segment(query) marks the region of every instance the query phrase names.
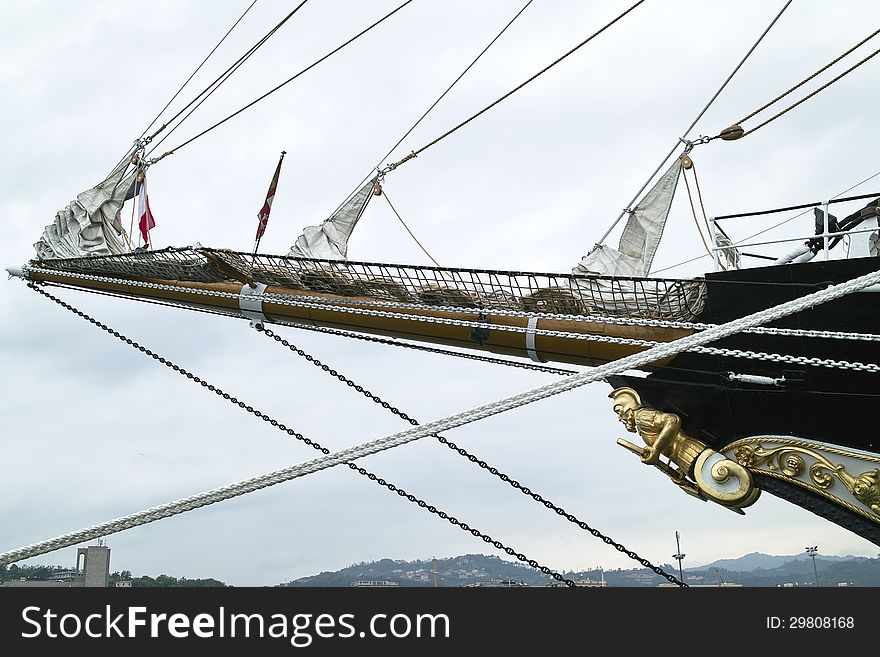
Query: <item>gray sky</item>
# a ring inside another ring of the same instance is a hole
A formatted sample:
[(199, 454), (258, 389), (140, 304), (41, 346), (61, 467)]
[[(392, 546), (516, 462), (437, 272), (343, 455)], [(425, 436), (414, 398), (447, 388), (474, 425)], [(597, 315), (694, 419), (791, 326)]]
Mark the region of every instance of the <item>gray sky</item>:
[[(445, 266), (567, 272), (596, 242), (785, 3), (756, 1), (648, 0), (609, 31), (494, 109), (387, 177), (389, 198), (431, 254)], [(3, 478), (0, 482), (2, 552), (312, 458), (315, 453), (10, 280), (0, 286), (0, 347)], [(265, 101), (153, 167), (148, 176), (156, 246), (201, 244), (248, 251), (279, 151), (288, 152), (261, 251), (285, 254), (304, 226), (321, 222), (525, 2), (415, 1), (391, 20)], [(99, 182), (250, 2), (33, 1), (0, 7), (0, 127), (4, 267), (27, 262), (44, 227), (76, 194)], [(821, 553), (876, 555), (876, 545), (767, 493), (742, 516), (685, 495), (614, 442), (625, 433), (611, 411), (607, 384), (594, 384), (447, 433), (453, 440), (655, 564), (670, 563), (679, 530), (687, 567), (755, 551), (787, 555), (817, 544)], [(114, 571), (216, 578), (235, 585), (270, 585), (380, 557), (413, 560), (492, 550), (481, 541), (349, 471), (338, 468), (108, 537)], [(238, 321), (62, 290), (58, 296), (334, 450), (399, 431), (405, 423)], [(869, 62), (814, 99), (740, 142), (713, 142), (692, 153), (710, 216), (831, 198), (877, 172), (876, 63)], [(637, 563), (427, 438), (362, 460), (365, 467), (552, 569), (637, 567)], [(419, 420), (431, 420), (549, 382), (553, 376), (280, 328), (292, 341)], [(876, 28), (880, 14), (877, 2), (794, 2), (690, 135), (715, 134), (827, 63)], [(395, 153), (394, 160), (418, 148), (543, 68), (631, 3), (536, 0)], [(292, 75), (398, 4), (390, 1), (317, 0), (309, 3), (158, 149), (171, 148)], [(349, 258), (381, 262), (431, 264), (381, 200), (372, 202), (350, 242)], [(187, 101), (289, 11), (292, 3), (260, 0), (179, 98)], [(704, 253), (681, 186), (654, 267), (663, 268)], [(73, 565), (75, 550), (67, 548), (25, 562)], [(706, 257), (662, 275), (695, 277), (711, 267)], [(873, 50), (867, 45), (807, 88), (811, 90)], [(783, 237), (810, 231), (808, 215), (767, 236)], [(737, 239), (771, 225), (758, 220), (730, 226)], [(876, 192), (879, 177), (851, 193)]]

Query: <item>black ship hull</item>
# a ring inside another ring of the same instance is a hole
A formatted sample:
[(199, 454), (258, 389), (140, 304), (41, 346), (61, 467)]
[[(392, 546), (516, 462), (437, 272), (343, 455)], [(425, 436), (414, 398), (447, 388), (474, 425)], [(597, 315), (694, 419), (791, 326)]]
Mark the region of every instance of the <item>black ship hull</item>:
[[(880, 323), (880, 295), (867, 289), (779, 320), (767, 326), (794, 330), (796, 334), (740, 333), (710, 345), (719, 349), (756, 351), (767, 356), (745, 358), (732, 355), (686, 352), (644, 377), (624, 375), (611, 377), (608, 382), (615, 387), (629, 386), (638, 392), (644, 405), (679, 415), (684, 432), (720, 451), (734, 442), (753, 437), (788, 437), (865, 452), (870, 458), (880, 456), (871, 414), (880, 402), (877, 372), (863, 366), (880, 363), (880, 341), (840, 337), (811, 337), (806, 331), (875, 334)], [(876, 270), (880, 264), (878, 258), (857, 258), (719, 272), (706, 275), (707, 301), (698, 322), (721, 324)], [(813, 511), (880, 545), (880, 524), (864, 513), (855, 513), (807, 488), (758, 473), (762, 489)], [(835, 365), (826, 361), (846, 361)]]

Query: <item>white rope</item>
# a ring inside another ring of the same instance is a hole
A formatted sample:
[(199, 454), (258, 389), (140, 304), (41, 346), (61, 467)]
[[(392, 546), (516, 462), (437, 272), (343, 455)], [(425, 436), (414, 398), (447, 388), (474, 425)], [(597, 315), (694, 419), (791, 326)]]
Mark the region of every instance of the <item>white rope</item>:
[(709, 330), (656, 346), (643, 352), (625, 357), (582, 373), (418, 426), (302, 463), (119, 518), (0, 554), (0, 566), (104, 536), (225, 500), (300, 477), (476, 421), (594, 382), (739, 332), (810, 308), (880, 282), (880, 270), (747, 316)]
[[(481, 308), (413, 303), (392, 301), (321, 297), (312, 295), (298, 295), (294, 297), (265, 292), (252, 298), (290, 306), (302, 306), (304, 301), (320, 305), (320, 309), (334, 309), (340, 307), (354, 314), (359, 306), (471, 314), (483, 311), (494, 316), (532, 318), (566, 321), (606, 323), (624, 326), (643, 326), (703, 330), (714, 328), (717, 324), (633, 317), (557, 313), (499, 308)], [(747, 333), (826, 339), (869, 341), (873, 342), (880, 341), (880, 334), (838, 331), (768, 327), (757, 327), (742, 332)], [(124, 285), (179, 292), (196, 293), (225, 298), (240, 298), (239, 294), (140, 281), (132, 279), (115, 278), (74, 272), (62, 272), (65, 276), (86, 280), (101, 281)], [(22, 269), (25, 275), (32, 271), (39, 274), (58, 275), (59, 270), (26, 265)], [(405, 318), (417, 317), (405, 314)], [(419, 314), (418, 319), (425, 319)], [(453, 323), (459, 320), (448, 320)]]

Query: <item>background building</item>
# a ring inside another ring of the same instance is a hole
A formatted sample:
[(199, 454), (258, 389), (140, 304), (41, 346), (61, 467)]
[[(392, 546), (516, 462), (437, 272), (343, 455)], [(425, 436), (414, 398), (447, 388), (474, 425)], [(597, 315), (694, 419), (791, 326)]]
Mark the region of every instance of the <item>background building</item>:
[(29, 580), (25, 579), (3, 582), (4, 587), (66, 588), (73, 587), (107, 587), (109, 579), (110, 555), (110, 549), (99, 540), (97, 545), (77, 549), (76, 564), (73, 570), (55, 572), (49, 579), (41, 580)]

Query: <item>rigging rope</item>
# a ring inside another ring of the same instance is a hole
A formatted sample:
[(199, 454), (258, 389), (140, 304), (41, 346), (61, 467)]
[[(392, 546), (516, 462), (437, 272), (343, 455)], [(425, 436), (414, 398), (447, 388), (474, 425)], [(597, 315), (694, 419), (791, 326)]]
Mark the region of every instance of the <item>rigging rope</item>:
[(790, 4), (792, 0), (788, 0), (764, 31), (705, 106), (687, 128), (658, 166), (599, 240), (597, 246), (602, 244), (615, 227), (628, 212), (632, 206), (667, 162), (683, 141), (686, 145), (686, 150), (688, 145), (686, 138), (688, 134), (702, 117), (753, 52)]
[(534, 0), (528, 0), (525, 4), (502, 29), (483, 49), (421, 116), (388, 151), (377, 163), (375, 167), (363, 178), (330, 215), (334, 215), (362, 187), (371, 176), (375, 175), (373, 170), (378, 170), (395, 149), (402, 143), (465, 75), (482, 57), (488, 50), (532, 3)]
[(740, 125), (777, 102), (823, 72), (854, 51), (879, 33), (880, 29), (878, 29), (845, 52), (797, 84), (735, 123)]
[[(432, 434), (440, 443), (482, 468), (524, 494), (598, 538), (670, 581), (680, 585), (684, 584), (658, 567), (568, 512), (498, 469), (439, 434)], [(384, 408), (414, 426), (418, 426), (419, 422), (407, 414), (327, 365), (269, 329), (258, 324), (255, 328), (291, 351)]]
[(880, 52), (880, 47), (872, 53), (824, 85), (820, 87), (802, 99), (783, 110), (751, 129), (743, 133), (744, 136), (754, 133), (755, 131), (787, 113), (788, 112), (825, 89), (875, 56)]
[(544, 68), (493, 102), (479, 111), (420, 148), (413, 151), (402, 159), (386, 167), (383, 171), (390, 171), (394, 170), (406, 162), (416, 157), (427, 149), (444, 139), (503, 101), (566, 58), (609, 28), (644, 2), (646, 0), (638, 0), (637, 2), (577, 45)]
[[(733, 244), (734, 247), (741, 245), (749, 240), (768, 232), (806, 214), (808, 210), (799, 213), (763, 230), (757, 232)], [(656, 274), (661, 273), (688, 264), (695, 262), (707, 256), (703, 253), (702, 255), (691, 258), (663, 268), (654, 272)], [(871, 180), (880, 175), (880, 171), (878, 171), (843, 191), (829, 198), (829, 200), (833, 200)], [(811, 203), (810, 208), (815, 207)]]
[(412, 232), (410, 228), (402, 218), (393, 205), (388, 197), (387, 192), (382, 188), (382, 195), (397, 218), (415, 242), (424, 253), (437, 267), (442, 267), (425, 248)]
[(160, 140), (150, 150), (147, 154), (151, 153), (191, 115), (195, 110), (227, 80), (248, 59), (296, 13), (309, 0), (303, 0), (295, 8), (249, 49), (235, 62), (203, 90), (158, 129), (144, 140), (144, 144), (148, 144), (172, 122), (182, 115), (190, 106), (199, 101), (191, 111)]
[(234, 23), (208, 54), (184, 82), (165, 105), (154, 118), (139, 136), (143, 137), (147, 132), (156, 122), (188, 84), (223, 42), (257, 2), (257, 0), (253, 0), (251, 3)]
[[(711, 234), (707, 218), (696, 171), (696, 167), (692, 160), (688, 156), (689, 167), (682, 166), (681, 175), (685, 182), (689, 202), (696, 228), (707, 255), (712, 256), (712, 252), (704, 235), (697, 216), (691, 191), (685, 169), (690, 168), (693, 172), (697, 192), (701, 209), (703, 220), (708, 232)], [(725, 270), (727, 269), (719, 260), (718, 263), (721, 268)]]
[[(794, 300), (789, 301), (702, 332), (651, 348), (575, 375), (393, 434), (307, 461), (156, 507), (0, 554), (0, 565), (9, 563), (140, 525), (261, 489), (310, 474), (431, 435), (502, 413), (650, 363), (674, 355), (692, 347), (699, 346), (790, 315), (844, 296), (868, 286), (880, 283), (880, 271), (875, 271)], [(165, 361), (169, 367), (178, 367)]]
[(696, 167), (696, 164), (692, 164), (692, 168), (698, 200), (700, 205), (703, 221), (707, 231), (711, 234), (711, 231), (703, 200)]
[[(767, 119), (750, 130), (743, 131), (739, 123), (727, 128), (711, 139), (721, 138), (729, 141), (738, 139), (751, 134), (785, 114), (816, 95), (880, 53), (880, 47), (873, 52), (800, 100), (796, 102)], [(746, 118), (751, 117), (797, 88), (826, 69), (845, 55), (855, 49), (855, 47), (849, 51), (791, 89), (753, 113)]]
[[(141, 352), (246, 411), (252, 414), (291, 436), (326, 455), (331, 455), (330, 450), (319, 443), (286, 426), (257, 409), (234, 397), (181, 367), (58, 298), (43, 290), (36, 283), (28, 282), (30, 288), (104, 331), (110, 334)], [(465, 531), (567, 585), (572, 587), (576, 585), (558, 573), (518, 552), (443, 511), (354, 463), (347, 461), (343, 463), (364, 476), (447, 521)], [(185, 504), (183, 509), (161, 515), (156, 515), (157, 508), (168, 512), (175, 502), (149, 510), (155, 515), (152, 519), (127, 525), (128, 520), (120, 519), (99, 525), (108, 529), (94, 537), (102, 536), (176, 514), (186, 510), (191, 510), (214, 502), (205, 502), (193, 506)], [(11, 558), (11, 553), (0, 554), (0, 566), (34, 555), (23, 556), (18, 554)], [(34, 554), (56, 550), (89, 539), (81, 538)], [(120, 523), (116, 529), (108, 528), (114, 523)], [(143, 514), (133, 514), (142, 518)], [(217, 490), (226, 491), (229, 487)]]
[(217, 122), (201, 132), (161, 155), (150, 162), (152, 164), (175, 152), (235, 117), (304, 74), (388, 19), (414, 0), (405, 0), (403, 3), (364, 29), (285, 81), (279, 84), (243, 107)]

